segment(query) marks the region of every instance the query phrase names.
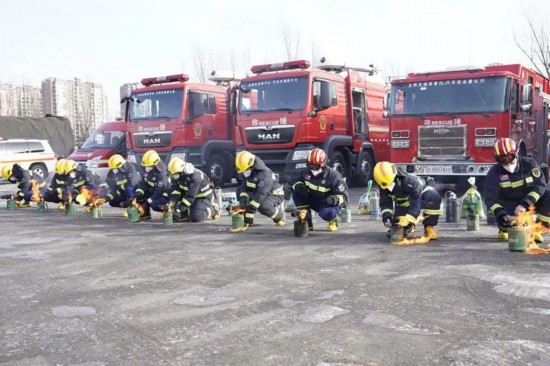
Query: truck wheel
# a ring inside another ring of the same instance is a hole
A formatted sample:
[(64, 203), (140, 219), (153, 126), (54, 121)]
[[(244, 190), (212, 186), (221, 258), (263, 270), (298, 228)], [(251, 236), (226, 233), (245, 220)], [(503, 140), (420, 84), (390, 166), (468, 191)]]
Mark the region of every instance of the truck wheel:
[(209, 158), (206, 165), (206, 172), (209, 177), (215, 186), (219, 186), (222, 187), (229, 178), (229, 169), (227, 168), (227, 164), (225, 160), (221, 156), (217, 154), (212, 154)]
[(346, 182), (349, 182), (349, 178), (348, 174), (349, 170), (345, 159), (342, 153), (338, 151), (334, 151), (329, 159), (331, 167), (338, 171), (345, 179), (346, 177)]
[(373, 179), (374, 160), (372, 156), (369, 152), (363, 151), (365, 152), (360, 153), (358, 161), (358, 170), (353, 180), (354, 185), (360, 187), (367, 187), (369, 180)]
[(45, 179), (48, 177), (48, 172), (47, 168), (44, 164), (40, 163), (34, 163), (36, 164), (32, 164), (29, 169), (30, 171), (35, 173)]

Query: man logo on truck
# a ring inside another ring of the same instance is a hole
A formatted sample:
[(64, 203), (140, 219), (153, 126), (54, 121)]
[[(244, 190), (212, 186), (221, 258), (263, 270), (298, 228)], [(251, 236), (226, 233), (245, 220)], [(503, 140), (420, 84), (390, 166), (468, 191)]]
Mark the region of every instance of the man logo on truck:
[(262, 134), (258, 134), (258, 139), (261, 140), (271, 140), (280, 139), (280, 133), (260, 133)]
[(143, 142), (145, 143), (143, 144), (159, 144), (161, 143), (161, 139), (159, 138), (144, 138)]

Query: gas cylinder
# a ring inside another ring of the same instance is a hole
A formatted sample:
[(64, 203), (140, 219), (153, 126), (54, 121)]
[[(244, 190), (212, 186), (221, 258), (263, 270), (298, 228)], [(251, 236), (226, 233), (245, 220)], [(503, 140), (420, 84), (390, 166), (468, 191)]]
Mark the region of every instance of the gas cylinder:
[(527, 244), (527, 240), (529, 233), (527, 229), (523, 227), (513, 227), (508, 230), (508, 242), (510, 251), (525, 251)]
[(307, 222), (307, 221), (302, 222), (299, 220), (295, 220), (294, 223), (294, 235), (297, 237), (307, 237), (309, 234), (309, 228)]
[(242, 214), (234, 214), (232, 217), (232, 229), (235, 230), (240, 229), (244, 227), (244, 215)]
[(351, 210), (346, 207), (345, 207), (340, 211), (340, 215), (341, 223), (350, 223), (351, 221)]
[(48, 208), (47, 203), (43, 201), (39, 201), (38, 203), (37, 201), (37, 212), (46, 212)]
[(16, 201), (13, 199), (9, 199), (7, 202), (7, 209), (10, 210), (15, 210), (16, 208)]
[(379, 203), (380, 199), (380, 194), (378, 190), (375, 189), (370, 192), (369, 199), (369, 211), (370, 219), (377, 220), (380, 218), (380, 207)]
[(475, 214), (476, 215), (467, 215), (466, 219), (467, 221), (467, 231), (479, 231), (480, 229), (480, 222), (479, 215)]
[(445, 199), (446, 213), (446, 222), (455, 223), (459, 221), (460, 217), (460, 207), (459, 200), (454, 192), (449, 191), (445, 193), (446, 201)]
[(173, 225), (173, 212), (169, 211), (162, 213), (162, 220), (164, 225), (166, 226)]
[(136, 206), (132, 206), (127, 209), (128, 222), (135, 223), (139, 222), (139, 214), (138, 207)]
[(395, 225), (390, 228), (390, 237), (391, 243), (398, 243), (404, 240), (405, 238), (405, 232), (404, 227), (396, 225)]
[(78, 210), (77, 205), (71, 202), (69, 202), (65, 204), (65, 215), (73, 215), (77, 214)]

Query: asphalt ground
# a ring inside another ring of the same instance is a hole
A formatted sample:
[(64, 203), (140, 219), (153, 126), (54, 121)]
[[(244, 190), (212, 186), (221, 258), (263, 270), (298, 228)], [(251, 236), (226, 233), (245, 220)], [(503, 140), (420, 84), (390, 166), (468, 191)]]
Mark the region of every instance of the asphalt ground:
[[(316, 229), (306, 238), (295, 238), (290, 218), (284, 227), (276, 227), (267, 219), (261, 218), (245, 233), (230, 233), (230, 217), (199, 224), (182, 223), (164, 227), (157, 214), (151, 222), (127, 223), (118, 209), (104, 208), (104, 218), (94, 219), (84, 212), (68, 217), (54, 207), (42, 214), (33, 209), (6, 210), (5, 201), (0, 201), (0, 287), (0, 363), (8, 365), (361, 365), (550, 365), (550, 256), (533, 256), (508, 250), (507, 243), (496, 240), (496, 227), (482, 224), (480, 232), (467, 232), (465, 222), (438, 225), (440, 238), (425, 245), (402, 247), (390, 245), (381, 222), (354, 213), (352, 223), (341, 224), (339, 232), (325, 232), (326, 224), (315, 218)], [(353, 189), (351, 202), (356, 202), (363, 190)]]

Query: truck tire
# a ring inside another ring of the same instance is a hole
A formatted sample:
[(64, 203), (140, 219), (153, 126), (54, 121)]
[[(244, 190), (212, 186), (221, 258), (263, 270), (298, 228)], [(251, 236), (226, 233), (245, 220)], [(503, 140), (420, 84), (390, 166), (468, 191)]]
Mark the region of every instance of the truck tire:
[(221, 155), (217, 154), (212, 154), (209, 158), (206, 165), (205, 169), (205, 173), (209, 176), (210, 180), (214, 183), (215, 186), (223, 187), (225, 183), (229, 181), (230, 177), (230, 170), (228, 167), (227, 159), (224, 159)]
[(343, 154), (339, 151), (335, 150), (331, 155), (329, 159), (330, 165), (333, 168), (341, 174), (346, 180), (349, 184), (349, 169), (346, 161)]
[(373, 179), (374, 160), (370, 152), (364, 151), (360, 153), (358, 160), (358, 169), (355, 176), (353, 178), (353, 184), (358, 187), (367, 187), (369, 180)]
[(29, 168), (30, 172), (33, 172), (39, 175), (43, 178), (45, 179), (48, 178), (48, 170), (46, 166), (44, 164), (40, 163), (33, 163)]

